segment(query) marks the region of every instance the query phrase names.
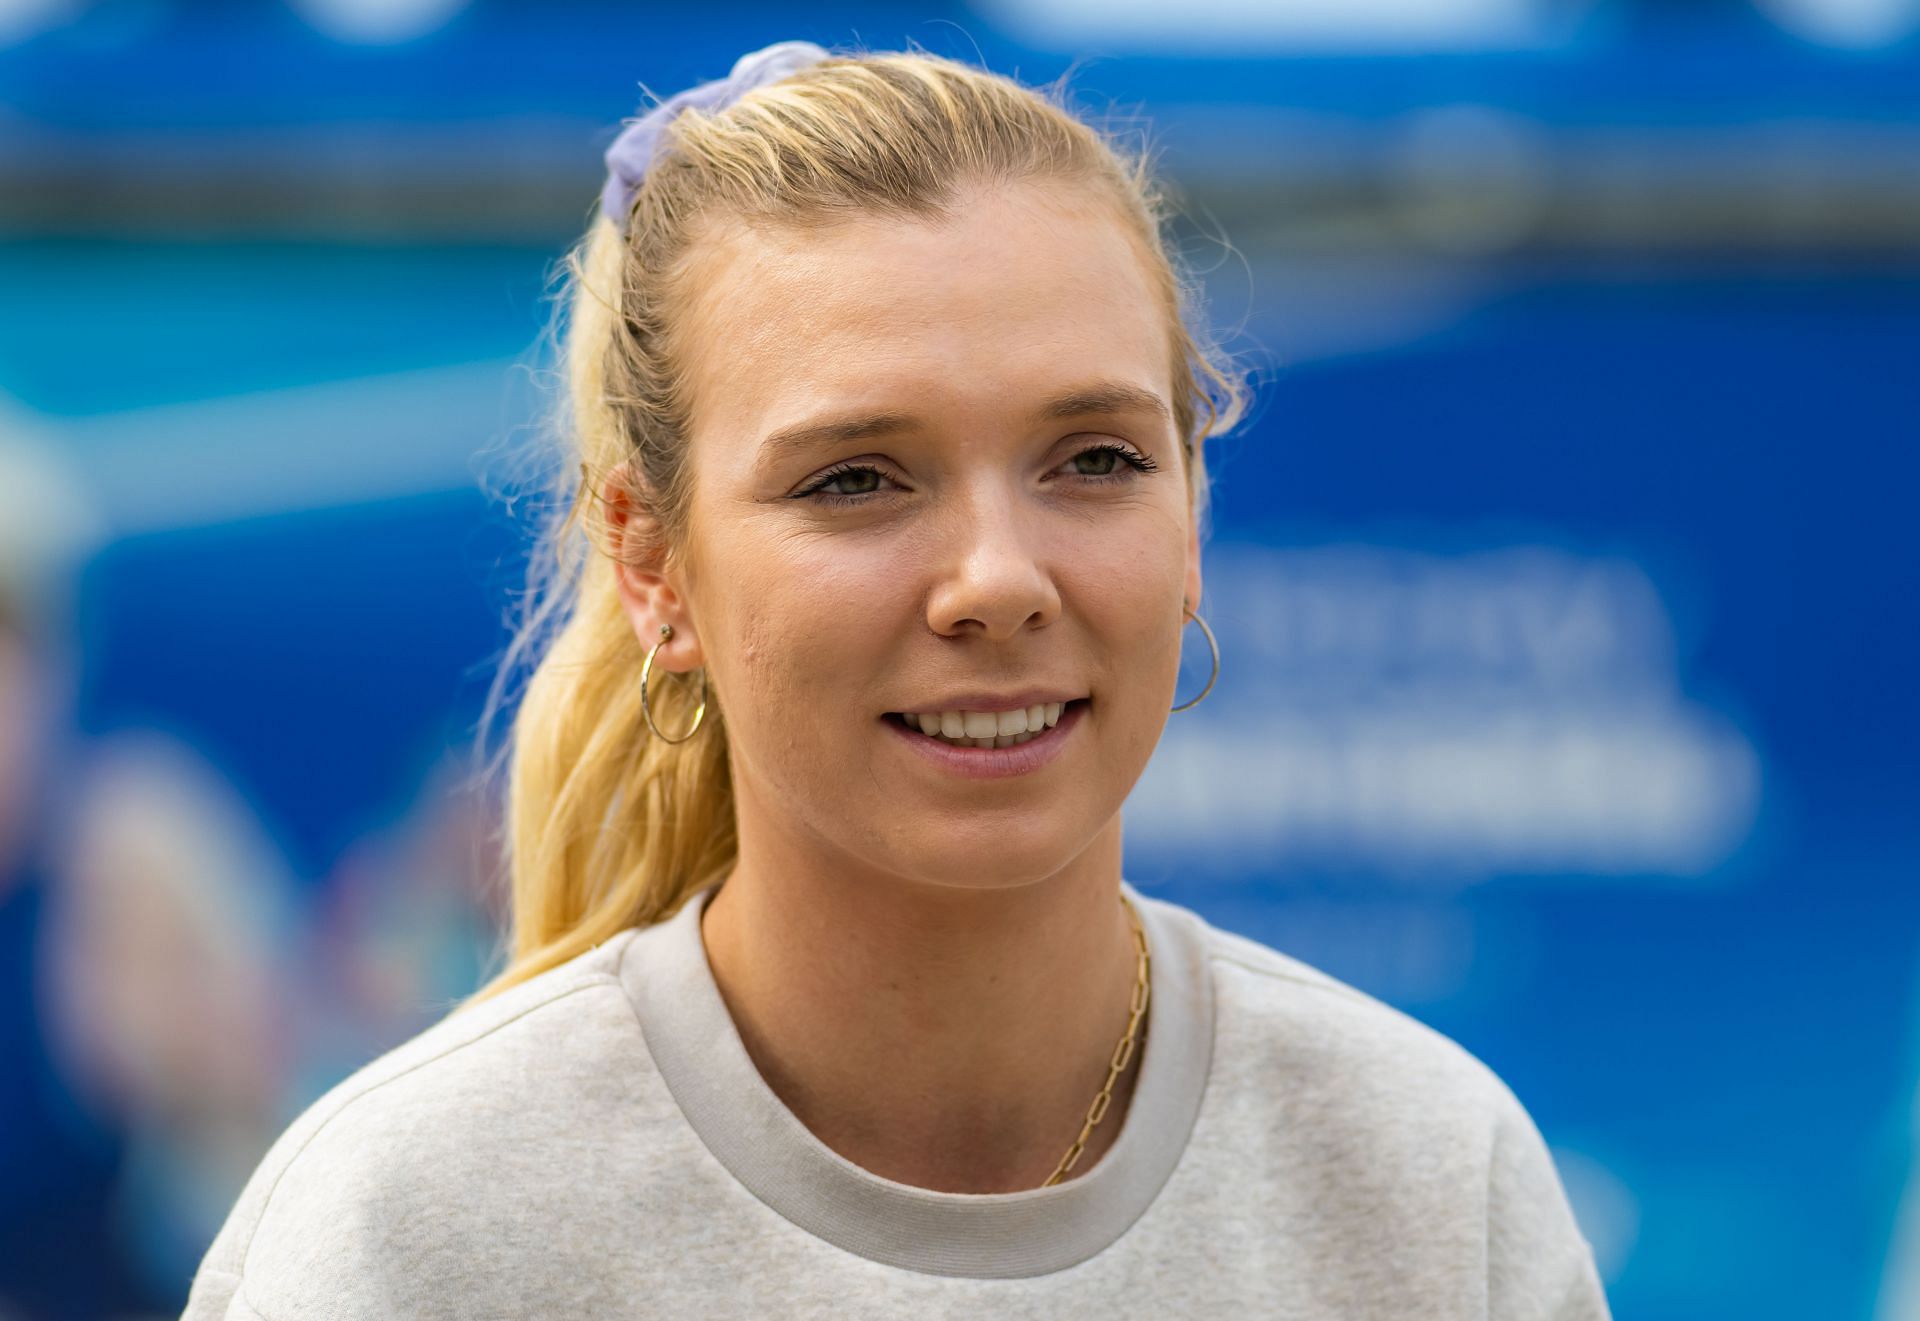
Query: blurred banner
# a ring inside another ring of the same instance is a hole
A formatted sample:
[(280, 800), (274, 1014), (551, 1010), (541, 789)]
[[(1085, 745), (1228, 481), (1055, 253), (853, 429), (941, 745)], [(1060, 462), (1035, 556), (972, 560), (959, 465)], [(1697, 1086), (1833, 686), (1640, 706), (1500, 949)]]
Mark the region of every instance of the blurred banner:
[[(561, 251), (589, 220), (618, 121), (775, 39), (933, 51), (1041, 82), (1067, 73), (1079, 105), (1158, 149), (1219, 334), (1258, 374), (1252, 423), (1213, 445), (1214, 500), (1203, 607), (1223, 651), (1216, 690), (1179, 715), (1126, 809), (1129, 879), (1393, 1002), (1463, 1043), (1510, 1083), (1549, 1139), (1618, 1316), (1636, 1321), (1912, 1321), (1920, 1316), (1920, 756), (1920, 557), (1912, 528), (1920, 459), (1920, 0), (1188, 0), (984, 0), (976, 5), (652, 6), (592, 0), (0, 0), (0, 1318), (168, 1317), (245, 1176), (281, 1127), (335, 1080), (434, 1021), (483, 978), (503, 914), (490, 880), (496, 823), (466, 758), (523, 574), (530, 511), (519, 493), (550, 404), (549, 292)], [(1182, 700), (1206, 681), (1204, 640), (1189, 636)]]

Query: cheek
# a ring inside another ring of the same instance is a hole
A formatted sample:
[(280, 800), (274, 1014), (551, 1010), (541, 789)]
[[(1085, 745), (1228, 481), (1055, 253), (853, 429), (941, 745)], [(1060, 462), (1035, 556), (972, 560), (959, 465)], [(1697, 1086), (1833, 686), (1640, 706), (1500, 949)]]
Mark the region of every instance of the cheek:
[[(1142, 506), (1137, 517), (1117, 521), (1097, 537), (1087, 537), (1073, 550), (1073, 600), (1103, 634), (1129, 643), (1128, 654), (1114, 656), (1115, 662), (1133, 667), (1152, 663), (1157, 648), (1170, 639), (1173, 621), (1178, 621), (1185, 588), (1187, 525), (1177, 512), (1154, 506)], [(1134, 647), (1144, 649), (1144, 654), (1133, 654)]]
[(1096, 648), (1094, 683), (1106, 696), (1099, 723), (1112, 743), (1116, 767), (1138, 768), (1148, 758), (1161, 735), (1179, 682), (1182, 607), (1185, 592), (1188, 525), (1178, 510), (1142, 509), (1141, 517), (1126, 520), (1125, 535), (1103, 540), (1097, 567), (1081, 573), (1068, 596), (1069, 608), (1079, 613)]
[(889, 599), (883, 593), (889, 576), (884, 558), (869, 566), (855, 554), (809, 555), (801, 547), (777, 545), (739, 556), (726, 579), (730, 641), (722, 648), (729, 662), (729, 692), (736, 694), (729, 710), (739, 710), (741, 732), (752, 738), (751, 724), (763, 732), (809, 730), (808, 741), (816, 744), (821, 727), (829, 721), (844, 726), (850, 712), (859, 710), (860, 686), (876, 666), (873, 659)]

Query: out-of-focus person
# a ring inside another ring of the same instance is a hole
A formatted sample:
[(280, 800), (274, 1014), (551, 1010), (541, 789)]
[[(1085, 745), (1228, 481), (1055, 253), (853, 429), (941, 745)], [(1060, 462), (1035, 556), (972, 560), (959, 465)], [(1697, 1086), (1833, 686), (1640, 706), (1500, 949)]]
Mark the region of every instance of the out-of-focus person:
[(170, 736), (136, 729), (95, 741), (78, 769), (43, 920), (40, 951), (50, 1049), (75, 1094), (100, 1122), (125, 1132), (126, 1155), (115, 1197), (121, 1245), (150, 1296), (170, 1302), (225, 1205), (283, 1119), (291, 1060), (298, 1052), (292, 1009), (303, 981), (291, 876), (248, 804), (199, 754)]
[(136, 730), (82, 739), (76, 724), (79, 576), (107, 526), (31, 427), (12, 413), (0, 429), (0, 978), (0, 1317), (78, 1318), (156, 1315), (175, 1309), (197, 1255), (239, 1182), (285, 1115), (289, 991), (291, 876), (245, 800), (193, 750), (171, 736)]
[(97, 515), (19, 411), (0, 402), (0, 1317), (76, 1318), (122, 1314), (147, 1302), (118, 1248), (112, 1194), (123, 1159), (123, 1136), (82, 1107), (48, 1048), (46, 999), (37, 947), (54, 868), (53, 845), (74, 745), (70, 732), (76, 675), (73, 604), (76, 574), (100, 535)]

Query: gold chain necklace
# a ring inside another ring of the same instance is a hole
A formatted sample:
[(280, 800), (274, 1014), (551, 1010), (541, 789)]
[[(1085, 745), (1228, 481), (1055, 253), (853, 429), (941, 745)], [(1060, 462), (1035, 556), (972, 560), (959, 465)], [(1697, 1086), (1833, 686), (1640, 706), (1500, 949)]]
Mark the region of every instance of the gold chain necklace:
[(1138, 969), (1126, 1033), (1116, 1047), (1111, 1059), (1109, 1073), (1105, 1084), (1091, 1106), (1081, 1132), (1054, 1172), (1042, 1186), (1050, 1186), (1060, 1182), (1080, 1157), (1092, 1131), (1104, 1116), (1110, 1103), (1113, 1085), (1130, 1061), (1134, 1051), (1136, 1034), (1148, 1004), (1150, 979), (1149, 954), (1143, 929), (1131, 901), (1122, 893), (1120, 897), (1133, 929), (1138, 950)]

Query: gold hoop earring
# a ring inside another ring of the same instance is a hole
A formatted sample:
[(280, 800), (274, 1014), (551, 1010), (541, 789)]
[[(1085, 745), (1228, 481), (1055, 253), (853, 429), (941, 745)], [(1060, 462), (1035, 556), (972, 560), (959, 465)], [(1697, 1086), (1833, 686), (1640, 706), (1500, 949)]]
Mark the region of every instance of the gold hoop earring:
[(687, 741), (697, 732), (701, 725), (707, 705), (707, 679), (703, 666), (701, 674), (701, 697), (692, 725), (686, 734), (676, 739), (665, 736), (658, 728), (651, 715), (648, 689), (651, 666), (658, 651), (674, 634), (671, 624), (663, 624), (660, 629), (661, 640), (650, 649), (644, 663), (641, 677), (643, 716), (654, 735), (666, 742), (675, 744)]
[(1170, 711), (1177, 712), (1192, 707), (1205, 697), (1212, 687), (1219, 674), (1220, 656), (1218, 645), (1214, 635), (1204, 619), (1195, 612), (1188, 612), (1187, 616), (1199, 624), (1208, 643), (1212, 658), (1212, 669), (1206, 685), (1197, 696), (1185, 703), (1172, 707)]

